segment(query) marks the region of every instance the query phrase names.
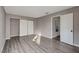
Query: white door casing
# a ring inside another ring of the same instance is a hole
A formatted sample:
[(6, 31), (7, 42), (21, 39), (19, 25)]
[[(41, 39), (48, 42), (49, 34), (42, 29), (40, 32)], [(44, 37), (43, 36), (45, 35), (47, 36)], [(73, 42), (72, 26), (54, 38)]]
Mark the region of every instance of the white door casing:
[(27, 31), (28, 35), (33, 34), (33, 21), (27, 21), (28, 25), (27, 23), (28, 27), (27, 25), (28, 29), (27, 27), (28, 33)]

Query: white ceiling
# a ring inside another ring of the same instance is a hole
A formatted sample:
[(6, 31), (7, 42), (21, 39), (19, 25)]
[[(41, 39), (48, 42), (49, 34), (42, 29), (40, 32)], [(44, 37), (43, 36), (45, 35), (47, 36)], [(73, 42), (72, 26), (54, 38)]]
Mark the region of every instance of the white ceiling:
[(46, 13), (50, 14), (53, 13), (67, 9), (72, 7), (74, 6), (6, 6), (4, 7), (6, 12), (6, 13), (19, 15), (23, 16), (34, 17), (35, 18), (47, 15)]

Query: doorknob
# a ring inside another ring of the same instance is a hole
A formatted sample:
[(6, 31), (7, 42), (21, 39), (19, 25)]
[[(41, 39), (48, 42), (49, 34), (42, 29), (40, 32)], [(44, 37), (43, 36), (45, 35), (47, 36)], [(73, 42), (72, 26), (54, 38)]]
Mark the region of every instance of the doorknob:
[(70, 31), (73, 32), (73, 30)]

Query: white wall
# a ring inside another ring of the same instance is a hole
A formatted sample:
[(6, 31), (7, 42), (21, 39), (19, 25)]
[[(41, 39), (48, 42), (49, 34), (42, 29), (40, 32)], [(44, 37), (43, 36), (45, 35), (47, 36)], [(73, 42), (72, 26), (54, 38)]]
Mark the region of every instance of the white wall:
[(10, 20), (8, 15), (6, 15), (6, 39), (10, 39)]
[(5, 13), (3, 7), (0, 6), (0, 51), (1, 53), (5, 43), (5, 32), (6, 34), (5, 29), (6, 28), (5, 24), (6, 26), (5, 21), (6, 23), (5, 18)]
[(74, 9), (74, 45), (79, 47), (79, 7), (75, 8)]
[(36, 19), (36, 21), (34, 21), (34, 24), (35, 28), (34, 26), (35, 30), (34, 32), (36, 33), (34, 34), (41, 34), (43, 37), (52, 38), (52, 22), (51, 17), (48, 16), (46, 17)]

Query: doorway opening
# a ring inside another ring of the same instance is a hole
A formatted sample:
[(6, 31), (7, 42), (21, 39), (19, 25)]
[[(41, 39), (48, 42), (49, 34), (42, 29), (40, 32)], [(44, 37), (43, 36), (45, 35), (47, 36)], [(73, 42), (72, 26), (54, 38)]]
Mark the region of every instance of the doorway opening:
[(19, 27), (20, 21), (19, 23), (20, 20), (19, 19), (11, 18), (10, 19), (10, 36), (11, 38), (15, 37), (19, 37), (19, 33), (20, 29), (19, 30), (20, 25)]
[(52, 24), (52, 26), (53, 38), (60, 41), (60, 16), (56, 16), (58, 17), (53, 17)]

